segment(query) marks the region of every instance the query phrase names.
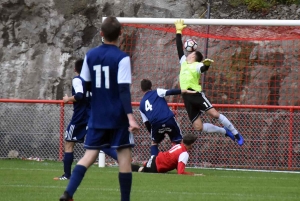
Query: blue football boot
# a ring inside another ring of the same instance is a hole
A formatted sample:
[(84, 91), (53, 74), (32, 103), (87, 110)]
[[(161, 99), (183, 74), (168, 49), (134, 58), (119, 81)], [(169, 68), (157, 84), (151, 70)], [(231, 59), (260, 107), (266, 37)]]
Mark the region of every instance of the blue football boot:
[(241, 134), (239, 133), (235, 135), (235, 139), (239, 146), (242, 146), (244, 144), (244, 140)]
[(226, 129), (226, 134), (225, 135), (226, 137), (230, 137), (234, 142), (235, 140), (235, 136), (233, 134), (228, 128), (224, 127), (225, 131)]

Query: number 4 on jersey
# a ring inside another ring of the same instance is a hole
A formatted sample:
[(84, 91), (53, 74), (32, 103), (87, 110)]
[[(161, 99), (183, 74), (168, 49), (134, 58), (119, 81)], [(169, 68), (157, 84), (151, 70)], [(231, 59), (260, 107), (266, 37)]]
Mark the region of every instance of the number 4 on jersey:
[(150, 100), (146, 100), (145, 103), (145, 110), (147, 111), (151, 110), (149, 111), (152, 111), (152, 106), (149, 101)]

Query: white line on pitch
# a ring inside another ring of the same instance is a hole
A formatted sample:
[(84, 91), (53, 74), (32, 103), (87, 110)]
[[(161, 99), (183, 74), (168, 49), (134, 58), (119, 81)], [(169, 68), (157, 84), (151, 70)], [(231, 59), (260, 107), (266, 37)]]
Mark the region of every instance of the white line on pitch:
[[(189, 192), (169, 191), (164, 191), (164, 193), (169, 194), (178, 194), (183, 195), (181, 194), (190, 195), (199, 195), (218, 196), (231, 196), (229, 197), (236, 196), (245, 198), (248, 197), (257, 197), (262, 198), (260, 197), (269, 198), (277, 198), (281, 195), (277, 195), (273, 196), (271, 195), (255, 194), (227, 193), (204, 192)], [(44, 186), (24, 185), (0, 185), (2, 187), (24, 188), (48, 188), (59, 189), (63, 189), (66, 187), (56, 186)], [(118, 192), (119, 190), (120, 189), (110, 188), (105, 188), (101, 187), (97, 188), (91, 188), (79, 187), (78, 190), (93, 191), (105, 191)], [(134, 192), (145, 193), (153, 194), (154, 193), (162, 193), (162, 191), (146, 190), (134, 190)], [(297, 198), (297, 196), (289, 196), (283, 195), (284, 199), (291, 198)]]

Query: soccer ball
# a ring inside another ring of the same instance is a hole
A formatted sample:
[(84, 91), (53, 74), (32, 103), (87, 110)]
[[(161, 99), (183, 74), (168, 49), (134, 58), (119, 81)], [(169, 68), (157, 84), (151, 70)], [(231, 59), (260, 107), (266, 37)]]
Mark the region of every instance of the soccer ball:
[(192, 39), (187, 39), (184, 44), (184, 47), (186, 51), (191, 52), (195, 51), (197, 49), (197, 45), (198, 46), (196, 41)]

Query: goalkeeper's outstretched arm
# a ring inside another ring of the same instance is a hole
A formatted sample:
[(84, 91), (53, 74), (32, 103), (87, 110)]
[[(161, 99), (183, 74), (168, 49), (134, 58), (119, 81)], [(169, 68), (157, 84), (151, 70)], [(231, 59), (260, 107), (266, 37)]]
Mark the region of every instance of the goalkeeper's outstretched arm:
[(182, 37), (182, 30), (187, 26), (185, 25), (184, 24), (183, 20), (176, 20), (174, 24), (175, 24), (176, 30), (176, 42), (177, 50), (179, 58), (180, 61), (181, 59), (181, 58), (184, 54), (183, 50)]
[(176, 43), (177, 49), (179, 60), (181, 60), (182, 56), (184, 56), (183, 46), (182, 41), (182, 35), (177, 33), (176, 36)]

